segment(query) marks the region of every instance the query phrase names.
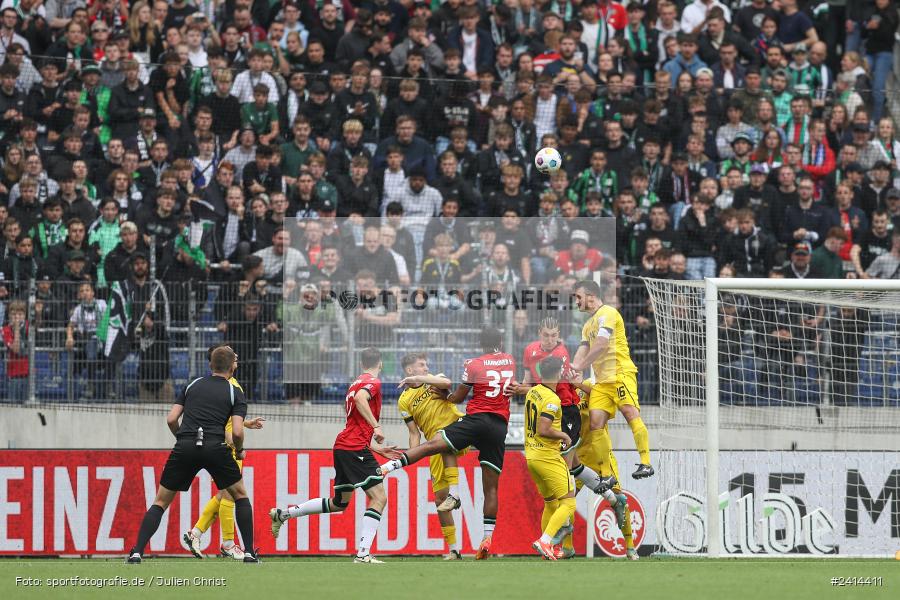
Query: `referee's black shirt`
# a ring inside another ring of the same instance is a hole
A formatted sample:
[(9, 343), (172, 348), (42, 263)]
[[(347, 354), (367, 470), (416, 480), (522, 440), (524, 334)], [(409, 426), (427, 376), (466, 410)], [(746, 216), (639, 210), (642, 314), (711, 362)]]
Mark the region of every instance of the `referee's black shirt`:
[(195, 438), (199, 427), (203, 427), (204, 439), (225, 440), (225, 426), (231, 415), (246, 418), (248, 406), (243, 392), (223, 377), (215, 376), (206, 376), (193, 380), (178, 397), (175, 402), (184, 406), (183, 418), (176, 436), (178, 439)]

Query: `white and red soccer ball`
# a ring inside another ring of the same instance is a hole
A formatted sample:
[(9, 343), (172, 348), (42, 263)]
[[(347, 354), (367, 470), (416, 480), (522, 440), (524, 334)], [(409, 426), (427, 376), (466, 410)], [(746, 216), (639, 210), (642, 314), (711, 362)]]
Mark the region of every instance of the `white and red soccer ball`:
[(534, 159), (534, 163), (539, 172), (549, 174), (556, 172), (561, 168), (562, 162), (561, 156), (556, 149), (549, 147), (545, 147), (537, 152)]

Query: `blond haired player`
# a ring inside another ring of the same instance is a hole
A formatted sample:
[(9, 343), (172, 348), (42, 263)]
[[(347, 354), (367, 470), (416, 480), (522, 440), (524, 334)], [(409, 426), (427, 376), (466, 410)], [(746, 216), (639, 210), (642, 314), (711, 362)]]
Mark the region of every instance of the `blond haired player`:
[(561, 549), (553, 545), (552, 538), (574, 515), (576, 509), (575, 492), (575, 482), (560, 452), (573, 445), (570, 436), (562, 431), (562, 403), (555, 391), (564, 362), (560, 357), (549, 355), (539, 363), (542, 381), (530, 389), (526, 395), (525, 410), (525, 454), (528, 470), (545, 502), (541, 520), (542, 535), (531, 546), (546, 559), (555, 560), (563, 555)]
[(607, 423), (618, 411), (622, 412), (632, 431), (641, 462), (632, 474), (634, 480), (653, 476), (654, 470), (650, 464), (649, 437), (647, 429), (640, 416), (636, 379), (637, 369), (630, 357), (624, 322), (620, 314), (614, 307), (604, 304), (601, 298), (600, 286), (592, 280), (583, 280), (574, 285), (575, 301), (580, 311), (592, 314), (583, 326), (581, 343), (572, 362), (572, 368), (577, 371), (585, 371), (591, 367), (593, 384), (589, 399), (589, 415), (593, 454), (600, 462), (600, 475), (607, 478), (612, 472), (609, 461), (611, 450), (611, 439), (606, 428)]
[[(225, 490), (220, 490), (205, 505), (198, 520), (192, 529), (184, 534), (182, 539), (185, 546), (196, 558), (203, 558), (200, 548), (201, 537), (218, 517), (222, 534), (221, 555), (238, 560), (243, 560), (244, 552), (234, 541), (235, 515), (235, 504), (229, 493)], [(232, 421), (229, 417), (225, 427), (225, 436), (226, 442), (232, 449), (232, 455), (241, 472), (243, 461), (238, 459), (233, 449), (232, 434)], [(244, 427), (248, 429), (262, 429), (265, 419), (258, 417), (244, 420)], [(244, 392), (236, 377), (231, 377), (228, 382), (237, 389)], [(208, 359), (211, 360), (212, 352), (219, 346), (213, 346), (208, 351)]]
[[(409, 447), (413, 448), (421, 443), (423, 432), (426, 440), (434, 437), (438, 432), (464, 416), (447, 398), (451, 383), (450, 379), (440, 374), (430, 376), (425, 353), (411, 353), (401, 358), (401, 365), (405, 377), (400, 382), (400, 387), (407, 387), (401, 394), (398, 401), (399, 412), (409, 430)], [(446, 467), (440, 454), (430, 456), (430, 469), (435, 502), (438, 507), (447, 499), (450, 487), (458, 484), (458, 466)], [(448, 545), (449, 551), (444, 560), (458, 560), (462, 559), (452, 512), (439, 512), (437, 512), (443, 536)], [(467, 451), (462, 449), (457, 455), (462, 455)]]

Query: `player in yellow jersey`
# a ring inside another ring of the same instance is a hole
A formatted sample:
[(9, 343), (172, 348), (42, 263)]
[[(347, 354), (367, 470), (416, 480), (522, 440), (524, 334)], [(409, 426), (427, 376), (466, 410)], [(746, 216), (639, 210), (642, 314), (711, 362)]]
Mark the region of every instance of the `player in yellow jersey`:
[[(413, 448), (421, 443), (423, 432), (426, 440), (431, 439), (440, 431), (464, 416), (453, 403), (446, 399), (452, 382), (442, 374), (434, 375), (429, 374), (426, 353), (411, 353), (401, 358), (401, 365), (405, 378), (400, 381), (400, 387), (406, 387), (398, 401), (399, 412), (409, 430), (409, 447)], [(445, 467), (440, 454), (430, 456), (430, 469), (435, 502), (438, 507), (446, 500), (451, 488), (458, 486), (458, 467)], [(461, 560), (461, 554), (452, 512), (439, 512), (437, 512), (443, 536), (448, 545), (449, 551), (444, 560)], [(462, 450), (457, 455), (465, 454), (466, 450)]]
[(609, 420), (619, 411), (623, 414), (631, 429), (641, 461), (632, 475), (635, 480), (653, 476), (654, 470), (650, 463), (649, 440), (648, 431), (641, 418), (636, 379), (637, 369), (630, 357), (624, 322), (619, 312), (613, 307), (602, 303), (600, 286), (592, 280), (583, 280), (574, 285), (575, 300), (579, 310), (591, 315), (583, 326), (581, 343), (572, 362), (572, 368), (577, 371), (585, 371), (591, 367), (593, 384), (589, 399), (589, 418), (592, 435), (593, 455), (600, 460), (601, 476), (606, 477), (612, 474), (608, 458), (611, 451), (611, 440), (606, 427)]
[(539, 363), (542, 381), (530, 389), (526, 395), (525, 410), (525, 456), (529, 472), (544, 500), (544, 508), (541, 521), (542, 534), (532, 545), (535, 550), (549, 560), (557, 560), (562, 551), (553, 545), (552, 538), (574, 515), (576, 509), (575, 492), (575, 482), (561, 453), (572, 444), (570, 437), (561, 429), (562, 415), (561, 400), (555, 391), (563, 365), (563, 359), (550, 355)]
[[(243, 560), (244, 552), (234, 541), (235, 506), (234, 501), (226, 490), (220, 490), (205, 505), (198, 520), (192, 529), (184, 534), (182, 538), (183, 544), (196, 558), (203, 558), (200, 548), (200, 539), (203, 533), (207, 531), (218, 516), (223, 540), (220, 546), (220, 555), (238, 560)], [(244, 427), (248, 429), (262, 429), (265, 419), (258, 417), (244, 420)], [(232, 436), (232, 422), (230, 418), (226, 424), (225, 429), (226, 443), (233, 448)], [(243, 391), (241, 386), (235, 377), (231, 377), (228, 382), (236, 388)], [(242, 471), (242, 463), (232, 449), (232, 456)], [(212, 353), (218, 346), (212, 346), (207, 353), (210, 358)]]
[[(589, 409), (589, 397), (593, 387), (590, 380), (580, 381), (570, 381), (576, 387), (580, 400), (579, 406), (582, 416), (582, 425), (581, 434), (583, 442), (576, 450), (579, 460), (585, 465), (596, 470), (600, 470), (600, 461), (593, 455), (592, 438), (597, 433), (590, 430)], [(630, 560), (638, 560), (638, 555), (634, 548), (630, 512), (627, 505), (627, 500), (618, 481), (618, 473), (617, 462), (614, 454), (611, 450), (608, 459), (612, 472), (618, 482), (611, 488), (617, 498), (617, 504), (613, 506), (616, 516), (618, 525), (623, 534), (626, 548), (626, 557)], [(608, 436), (608, 427), (603, 431)]]

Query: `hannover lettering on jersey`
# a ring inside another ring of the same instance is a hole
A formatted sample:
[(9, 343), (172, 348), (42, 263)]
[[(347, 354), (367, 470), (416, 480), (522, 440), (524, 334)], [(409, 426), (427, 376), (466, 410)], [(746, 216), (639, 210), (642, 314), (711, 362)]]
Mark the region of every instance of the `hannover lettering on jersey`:
[(515, 376), (516, 366), (514, 358), (508, 354), (499, 352), (482, 355), (477, 358), (467, 360), (464, 365), (463, 383), (472, 387), (472, 399), (467, 403), (466, 414), (487, 413), (497, 414), (508, 421), (510, 412), (509, 405), (512, 391), (508, 388)]

